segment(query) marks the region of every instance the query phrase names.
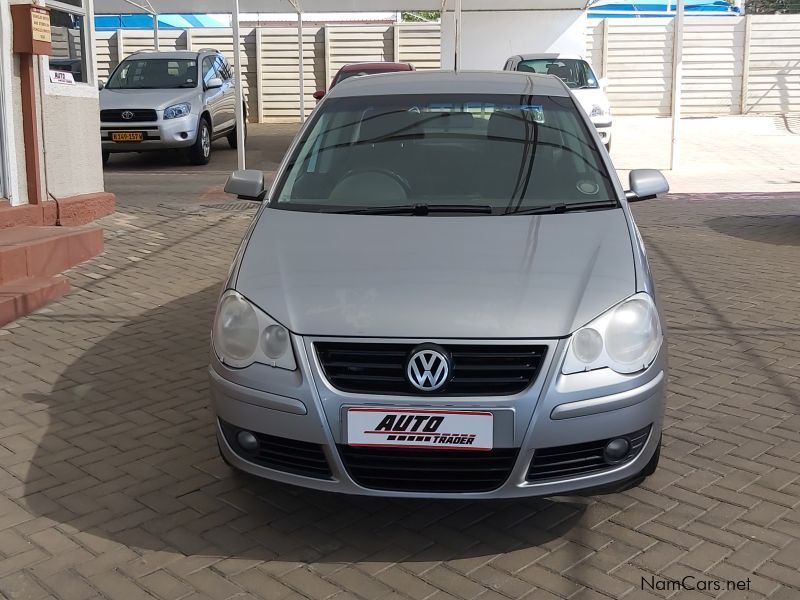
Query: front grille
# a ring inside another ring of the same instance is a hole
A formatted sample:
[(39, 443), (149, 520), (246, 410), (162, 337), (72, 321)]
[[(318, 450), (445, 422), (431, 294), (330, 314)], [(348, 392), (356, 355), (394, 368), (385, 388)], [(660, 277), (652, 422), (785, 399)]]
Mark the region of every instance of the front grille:
[(496, 489), (507, 480), (515, 462), (518, 450), (509, 448), (498, 448), (488, 451), (436, 450), (353, 447), (341, 445), (339, 449), (343, 464), (354, 481), (365, 488), (390, 491), (444, 493), (484, 492)]
[[(630, 434), (591, 442), (540, 449), (535, 450), (527, 475), (527, 481), (537, 481), (586, 475), (606, 470), (618, 464), (629, 461), (639, 454), (647, 440), (651, 425)], [(627, 456), (611, 463), (604, 458), (604, 450), (609, 441), (620, 437), (627, 438), (630, 444), (630, 449)]]
[[(509, 395), (521, 392), (530, 386), (535, 379), (546, 353), (547, 346), (536, 345), (442, 344), (444, 350), (450, 354), (452, 365), (451, 377), (445, 385), (433, 394), (439, 396), (468, 396)], [(418, 395), (422, 393), (411, 385), (406, 378), (406, 362), (418, 344), (390, 343), (316, 342), (315, 347), (325, 376), (332, 386), (342, 391), (354, 393), (404, 395)]]
[(321, 445), (274, 436), (264, 434), (249, 430), (258, 440), (260, 446), (254, 451), (249, 451), (242, 448), (237, 441), (237, 435), (242, 429), (224, 421), (220, 420), (222, 431), (229, 445), (240, 457), (249, 462), (275, 470), (321, 479), (332, 479), (332, 474)]
[[(100, 111), (100, 116), (101, 122), (119, 122), (123, 123), (140, 122), (153, 122), (157, 121), (157, 114), (155, 110), (149, 109), (106, 109)], [(123, 118), (122, 112), (129, 112), (133, 114), (133, 117), (128, 119)]]

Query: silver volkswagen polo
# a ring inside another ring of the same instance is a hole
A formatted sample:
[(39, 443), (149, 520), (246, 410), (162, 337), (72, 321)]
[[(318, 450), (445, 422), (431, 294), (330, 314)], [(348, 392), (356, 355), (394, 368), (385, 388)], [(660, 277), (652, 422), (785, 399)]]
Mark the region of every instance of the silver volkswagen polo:
[(628, 205), (669, 190), (661, 173), (649, 169), (631, 172), (629, 190), (624, 191), (592, 123), (558, 77), (524, 73), (419, 72), (355, 78), (332, 89), (297, 136), (268, 193), (260, 171), (238, 171), (231, 176), (225, 189), (240, 197), (263, 201), (238, 253), (220, 299), (213, 327), (210, 378), (218, 440), (223, 458), (234, 468), (263, 477), (312, 488), (354, 494), (438, 498), (497, 498), (603, 492), (637, 485), (658, 466), (667, 371), (666, 346), (648, 262)]

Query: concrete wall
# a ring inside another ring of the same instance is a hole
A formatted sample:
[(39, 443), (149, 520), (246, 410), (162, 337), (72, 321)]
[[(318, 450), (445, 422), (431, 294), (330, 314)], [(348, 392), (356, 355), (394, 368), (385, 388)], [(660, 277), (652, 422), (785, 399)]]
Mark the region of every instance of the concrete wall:
[[(538, 52), (561, 52), (584, 55), (586, 47), (585, 35), (586, 17), (581, 11), (564, 10), (522, 10), (518, 11), (463, 11), (462, 16), (462, 51), (461, 68), (466, 69), (489, 70), (501, 69), (508, 58), (515, 54)], [(442, 68), (454, 69), (454, 14), (448, 11), (442, 17)]]
[(73, 86), (78, 89), (53, 89), (71, 87), (49, 84), (43, 97), (43, 118), (45, 181), (48, 194), (58, 199), (95, 192), (104, 191), (101, 149), (99, 140), (100, 122), (97, 90), (90, 86)]

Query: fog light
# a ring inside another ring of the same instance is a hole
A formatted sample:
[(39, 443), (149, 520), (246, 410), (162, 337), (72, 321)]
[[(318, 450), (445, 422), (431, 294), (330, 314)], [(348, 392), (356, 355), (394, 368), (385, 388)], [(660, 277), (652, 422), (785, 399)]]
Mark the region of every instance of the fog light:
[(617, 438), (610, 441), (606, 446), (604, 452), (604, 456), (607, 462), (617, 462), (625, 458), (628, 454), (630, 450), (630, 442), (625, 438)]
[(247, 451), (254, 451), (258, 449), (259, 445), (257, 438), (249, 431), (240, 431), (237, 436), (237, 442), (241, 448)]
[(188, 138), (188, 133), (186, 132), (181, 132), (180, 135), (181, 138), (185, 140), (186, 139)]

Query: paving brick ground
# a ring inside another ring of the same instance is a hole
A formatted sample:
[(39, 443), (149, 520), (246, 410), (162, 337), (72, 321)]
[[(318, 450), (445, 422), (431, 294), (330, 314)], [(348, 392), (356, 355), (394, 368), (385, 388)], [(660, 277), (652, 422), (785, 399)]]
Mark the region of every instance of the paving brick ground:
[[(0, 595), (10, 598), (220, 600), (229, 598), (371, 600), (667, 598), (800, 598), (800, 195), (676, 196), (635, 206), (666, 310), (672, 371), (661, 467), (641, 489), (590, 499), (565, 498), (483, 503), (397, 501), (328, 495), (235, 476), (217, 456), (205, 378), (210, 320), (220, 283), (253, 212), (240, 202), (206, 208), (221, 197), (215, 177), (175, 181), (176, 185), (199, 186), (198, 202), (177, 202), (178, 190), (161, 202), (134, 189), (120, 190), (118, 213), (106, 219), (107, 251), (69, 274), (76, 289), (63, 300), (0, 331)], [(687, 578), (689, 582), (724, 581), (720, 591), (649, 590), (645, 583)], [(725, 590), (725, 581), (748, 581), (749, 591)], [(110, 174), (110, 187), (125, 181), (124, 173)]]

